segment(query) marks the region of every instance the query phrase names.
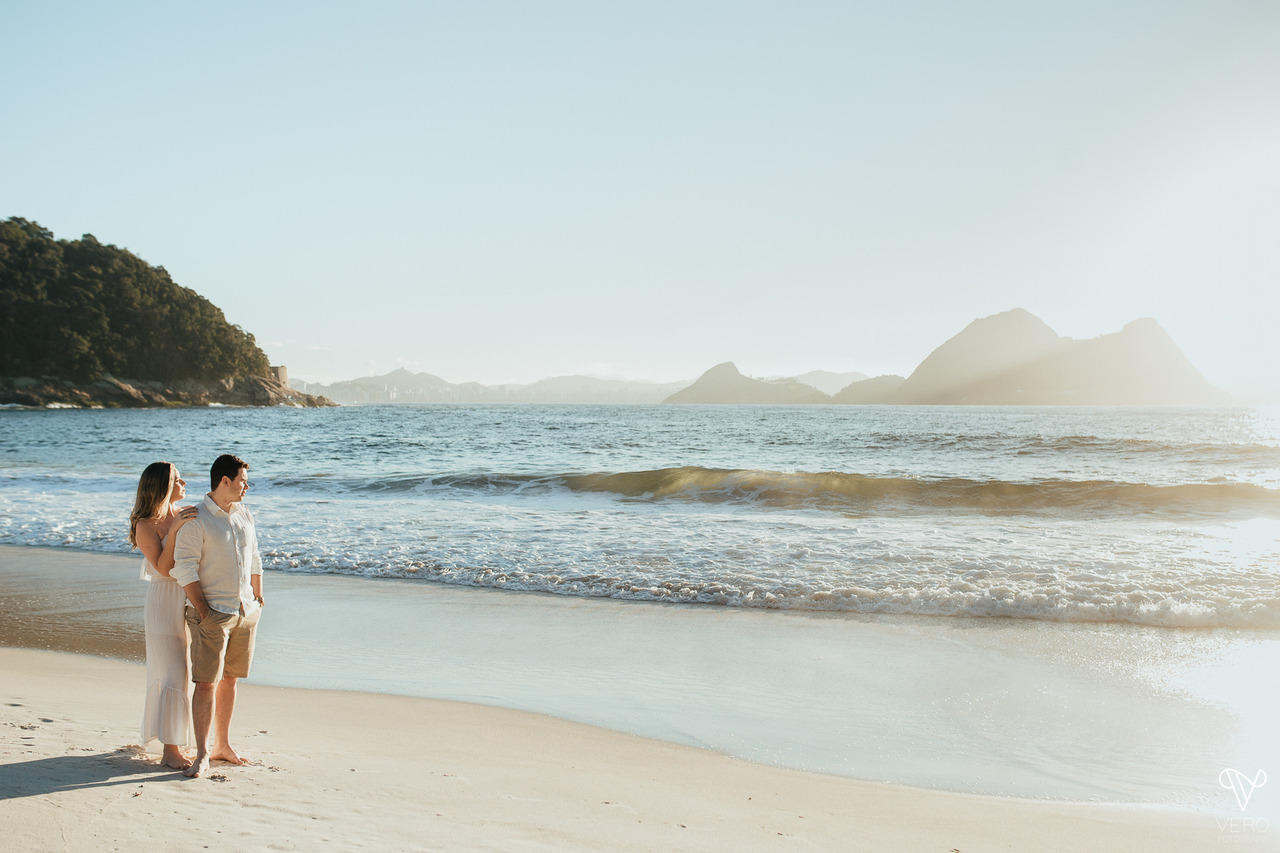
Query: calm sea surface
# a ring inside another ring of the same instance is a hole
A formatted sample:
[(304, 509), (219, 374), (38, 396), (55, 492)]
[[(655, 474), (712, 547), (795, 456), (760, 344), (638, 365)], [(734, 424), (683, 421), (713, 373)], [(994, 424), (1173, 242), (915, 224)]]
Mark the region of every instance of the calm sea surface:
[(251, 495), (267, 567), (278, 571), (386, 576), (580, 596), (702, 603), (709, 606), (1128, 623), (1173, 627), (1280, 628), (1280, 411), (1272, 409), (1119, 409), (930, 407), (436, 406), (349, 407), (336, 409), (14, 410), (0, 412), (0, 543), (126, 552), (127, 519), (138, 474), (149, 461), (168, 458), (182, 469), (194, 500), (206, 489), (208, 465), (219, 452), (235, 452), (251, 464)]

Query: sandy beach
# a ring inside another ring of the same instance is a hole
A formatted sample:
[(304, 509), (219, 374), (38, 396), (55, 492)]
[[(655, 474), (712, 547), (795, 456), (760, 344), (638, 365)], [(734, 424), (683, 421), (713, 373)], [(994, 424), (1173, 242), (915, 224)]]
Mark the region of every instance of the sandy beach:
[(159, 843), (173, 850), (437, 849), (548, 850), (741, 850), (745, 849), (986, 851), (991, 850), (1208, 850), (1223, 842), (1223, 833), (1208, 815), (1172, 809), (1047, 803), (919, 790), (768, 767), (702, 750), (625, 735), (524, 712), (457, 703), (371, 694), (245, 686), (238, 706), (235, 737), (254, 765), (217, 765), (210, 779), (188, 780), (139, 752), (134, 731), (145, 671), (137, 664), (80, 655), (0, 648), (6, 687), (0, 718), (0, 811), (12, 849), (88, 851)]
[[(41, 549), (3, 548), (0, 563), (10, 569), (0, 600), (7, 611), (0, 660), (5, 685), (0, 706), (0, 814), (15, 850), (99, 850), (155, 843), (174, 850), (389, 849), (599, 850), (741, 849), (994, 851), (999, 850), (1151, 850), (1276, 849), (1276, 835), (1221, 812), (1155, 805), (1058, 802), (950, 792), (871, 782), (762, 764), (704, 749), (632, 735), (541, 714), (471, 703), (367, 693), (243, 684), (232, 735), (254, 763), (243, 767), (218, 765), (210, 779), (190, 780), (163, 768), (136, 747), (144, 674), (139, 651), (125, 558)], [(280, 579), (273, 603), (282, 610), (314, 602), (302, 593), (311, 578)], [(89, 581), (53, 594), (30, 577), (60, 578), (59, 572), (77, 564)], [(101, 649), (91, 647), (105, 616), (120, 625)]]

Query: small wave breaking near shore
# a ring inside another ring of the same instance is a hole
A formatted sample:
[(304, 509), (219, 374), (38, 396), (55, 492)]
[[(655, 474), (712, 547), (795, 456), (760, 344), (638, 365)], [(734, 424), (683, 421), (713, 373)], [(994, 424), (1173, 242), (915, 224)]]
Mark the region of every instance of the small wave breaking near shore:
[(1084, 481), (1062, 480), (1017, 481), (877, 476), (838, 472), (792, 472), (684, 466), (640, 471), (550, 474), (480, 473), (407, 474), (381, 478), (320, 477), (276, 479), (272, 484), (286, 489), (337, 494), (426, 493), (456, 490), (462, 493), (539, 493), (558, 489), (606, 495), (628, 500), (686, 500), (713, 503), (731, 502), (777, 508), (803, 508), (855, 514), (952, 511), (987, 513), (1073, 512), (1152, 513), (1166, 512), (1280, 518), (1280, 491), (1249, 483), (1222, 482), (1164, 485), (1095, 480)]
[(572, 490), (607, 492), (634, 498), (680, 497), (701, 500), (739, 500), (783, 507), (801, 506), (849, 512), (910, 509), (929, 511), (942, 509), (996, 512), (1103, 510), (1149, 512), (1169, 511), (1255, 514), (1280, 518), (1280, 492), (1251, 484), (1233, 483), (1210, 483), (1167, 486), (1117, 482), (1052, 480), (1035, 482), (984, 481), (959, 478), (932, 479), (870, 476), (836, 472), (787, 472), (682, 467), (629, 473), (570, 475), (562, 480)]

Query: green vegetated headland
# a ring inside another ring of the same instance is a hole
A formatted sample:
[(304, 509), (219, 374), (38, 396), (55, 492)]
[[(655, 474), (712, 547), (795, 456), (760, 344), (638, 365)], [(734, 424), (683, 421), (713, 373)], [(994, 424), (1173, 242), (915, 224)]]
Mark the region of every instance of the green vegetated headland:
[(163, 267), (152, 266), (126, 249), (100, 242), (89, 233), (76, 240), (60, 240), (37, 223), (16, 217), (0, 222), (0, 403), (25, 405), (140, 406), (223, 404), (252, 405), (331, 405), (330, 401), (293, 391), (278, 380), (253, 335), (227, 321), (221, 309), (192, 290), (175, 283)]
[(251, 334), (227, 321), (222, 311), (199, 294), (174, 282), (163, 267), (151, 266), (128, 250), (100, 242), (88, 233), (77, 240), (59, 240), (41, 225), (17, 217), (0, 223), (0, 354), (7, 376), (54, 376), (85, 383), (110, 375), (145, 380), (220, 379), (269, 375), (268, 359)]

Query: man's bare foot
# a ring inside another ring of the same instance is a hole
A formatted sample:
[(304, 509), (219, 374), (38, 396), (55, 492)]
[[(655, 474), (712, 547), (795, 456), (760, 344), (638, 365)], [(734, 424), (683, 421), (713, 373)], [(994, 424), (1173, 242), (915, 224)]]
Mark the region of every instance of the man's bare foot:
[(198, 754), (195, 760), (187, 769), (183, 771), (185, 776), (192, 778), (197, 778), (207, 773), (209, 769), (210, 757), (206, 754)]
[(228, 745), (214, 747), (210, 755), (213, 760), (219, 760), (238, 765), (242, 765), (248, 762), (240, 756)]
[(163, 748), (162, 764), (177, 770), (187, 770), (192, 764), (191, 760), (186, 757), (178, 746), (170, 744), (165, 744)]

